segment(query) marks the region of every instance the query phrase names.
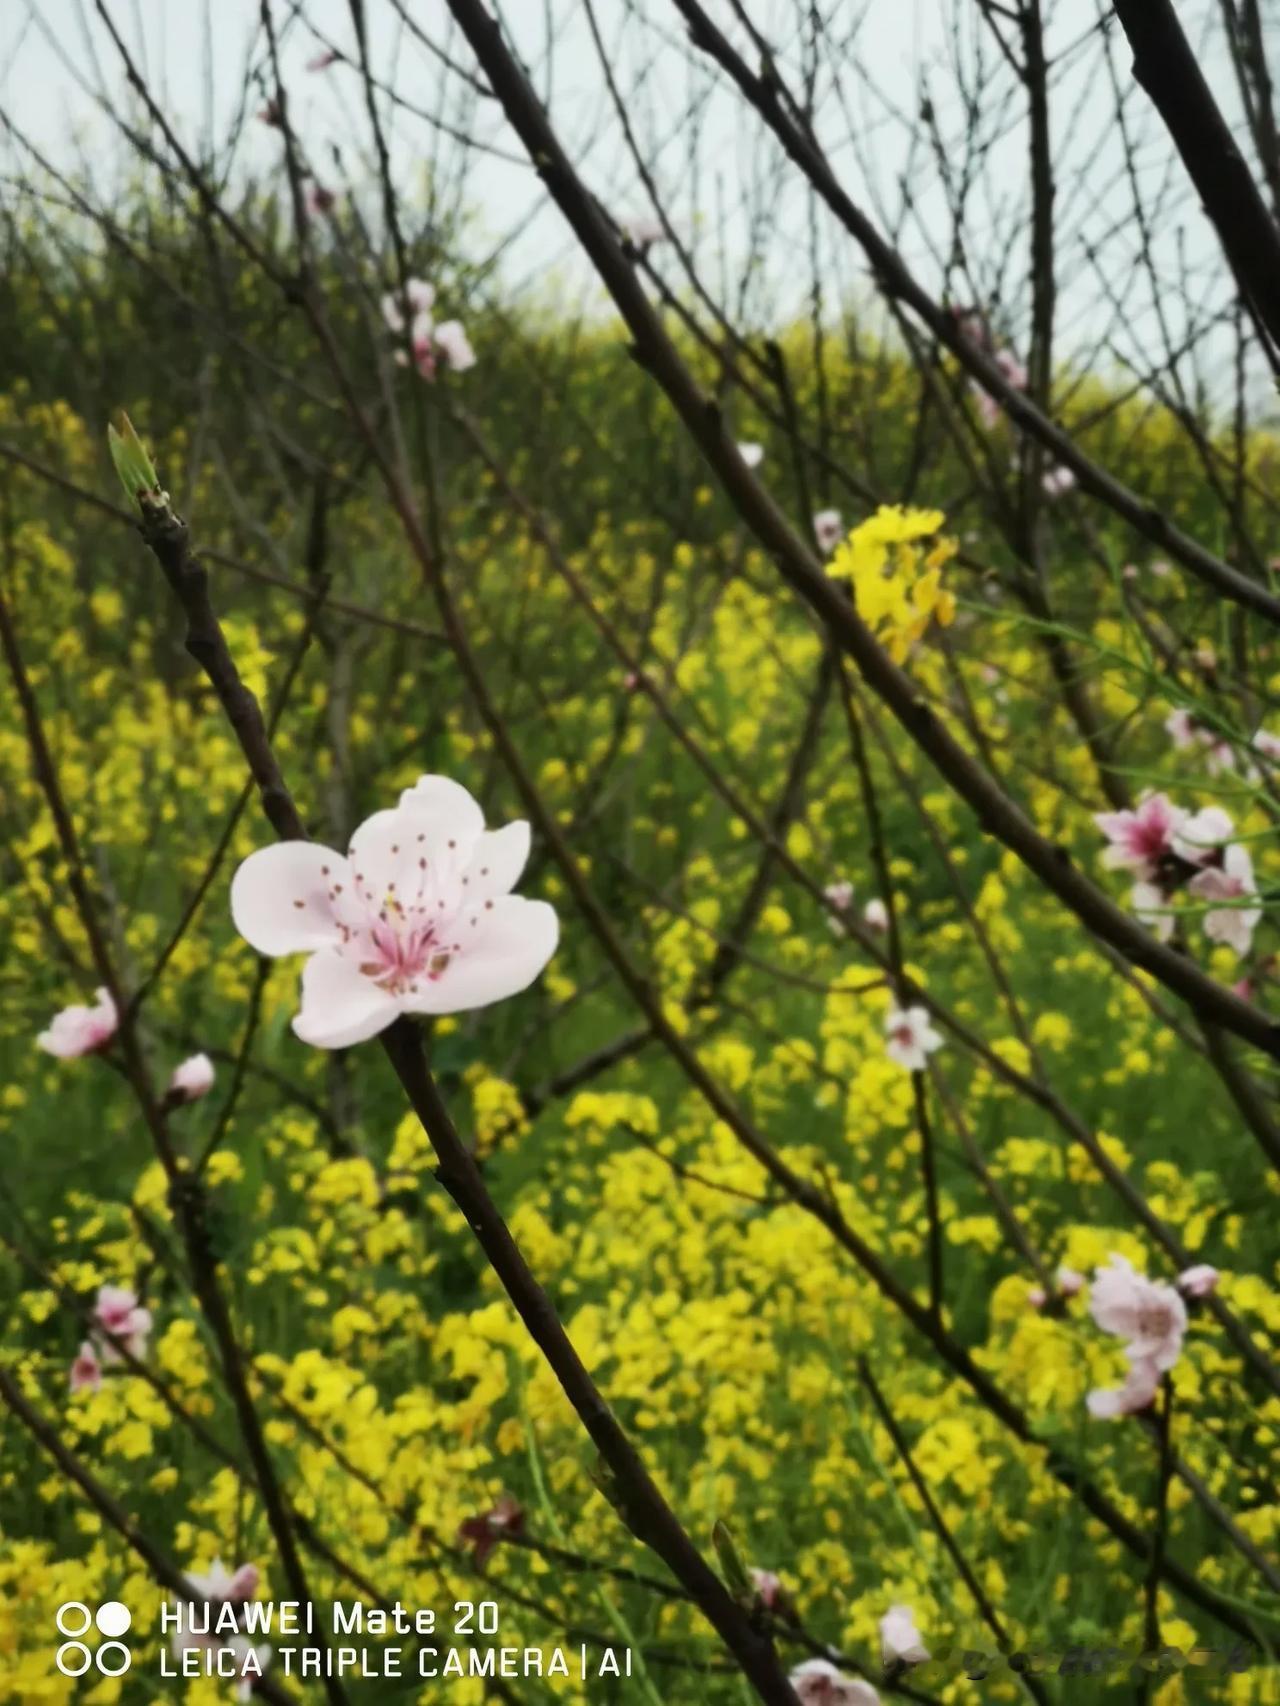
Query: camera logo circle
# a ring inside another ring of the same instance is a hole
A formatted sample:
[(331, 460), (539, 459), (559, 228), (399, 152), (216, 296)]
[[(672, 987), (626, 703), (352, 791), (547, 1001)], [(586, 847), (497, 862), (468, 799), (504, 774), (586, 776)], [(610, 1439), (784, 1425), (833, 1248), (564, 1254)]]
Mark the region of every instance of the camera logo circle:
[[(94, 1613), (83, 1602), (69, 1601), (60, 1606), (54, 1618), (60, 1634), (71, 1638), (59, 1646), (55, 1656), (56, 1667), (64, 1676), (81, 1677), (93, 1666), (105, 1677), (120, 1677), (130, 1669), (131, 1653), (121, 1638), (131, 1628), (132, 1616), (127, 1607), (119, 1601), (104, 1602)], [(107, 1638), (93, 1651), (81, 1639), (95, 1624), (99, 1633)]]

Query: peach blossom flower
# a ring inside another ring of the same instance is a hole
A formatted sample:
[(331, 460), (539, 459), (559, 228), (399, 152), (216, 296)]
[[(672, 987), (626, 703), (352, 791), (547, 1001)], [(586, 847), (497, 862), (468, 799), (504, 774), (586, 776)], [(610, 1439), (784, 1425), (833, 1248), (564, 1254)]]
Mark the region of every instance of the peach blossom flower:
[(94, 1312), (95, 1321), (102, 1330), (101, 1357), (105, 1364), (120, 1363), (123, 1359), (113, 1340), (121, 1342), (133, 1358), (140, 1359), (146, 1355), (147, 1341), (153, 1322), (152, 1312), (139, 1304), (136, 1293), (127, 1288), (104, 1284), (98, 1291)]
[(1060, 465), (1047, 470), (1042, 477), (1041, 485), (1043, 493), (1051, 499), (1064, 495), (1074, 489), (1077, 483), (1077, 478), (1073, 470)]
[(1061, 1294), (1065, 1297), (1070, 1297), (1077, 1294), (1082, 1290), (1086, 1283), (1085, 1277), (1075, 1270), (1064, 1266), (1058, 1269), (1056, 1277), (1056, 1283)]
[(877, 1706), (879, 1695), (871, 1685), (863, 1681), (848, 1678), (830, 1661), (823, 1659), (811, 1659), (794, 1668), (788, 1677), (802, 1706)]
[(1173, 805), (1163, 793), (1148, 795), (1135, 810), (1094, 813), (1094, 821), (1109, 843), (1102, 855), (1103, 866), (1108, 869), (1126, 869), (1135, 871), (1141, 880), (1149, 882), (1155, 878), (1161, 863), (1174, 849), (1176, 834), (1189, 817), (1185, 811)]
[(1176, 1288), (1166, 1283), (1154, 1281), (1137, 1272), (1127, 1259), (1113, 1252), (1107, 1267), (1096, 1269), (1088, 1307), (1096, 1323), (1102, 1330), (1125, 1340), (1125, 1350), (1132, 1363), (1151, 1362), (1159, 1373), (1172, 1368), (1180, 1354), (1187, 1321), (1186, 1307)]
[[(1224, 849), (1221, 867), (1208, 867), (1193, 878), (1188, 885), (1190, 892), (1203, 899), (1236, 903), (1257, 898), (1251, 858), (1246, 848), (1238, 844), (1232, 844)], [(1228, 904), (1207, 910), (1203, 917), (1203, 930), (1210, 941), (1227, 945), (1241, 958), (1249, 952), (1254, 930), (1262, 917), (1262, 907), (1255, 905)]]
[(831, 552), (844, 536), (844, 525), (840, 511), (833, 509), (825, 509), (813, 515), (813, 525), (815, 540), (820, 550), (825, 554)]
[(106, 989), (100, 988), (95, 992), (97, 1004), (93, 1007), (74, 1005), (59, 1012), (46, 1030), (37, 1037), (37, 1046), (46, 1052), (63, 1059), (79, 1057), (105, 1049), (117, 1032), (119, 1020), (114, 1000)]
[(885, 1021), (886, 1051), (892, 1061), (910, 1071), (922, 1071), (926, 1067), (928, 1055), (942, 1046), (944, 1039), (933, 1027), (927, 1009), (922, 1006), (912, 1006), (905, 1009), (895, 1009), (888, 1014)]
[(879, 932), (887, 931), (889, 923), (888, 911), (884, 901), (877, 897), (869, 900), (863, 910), (863, 916), (864, 922), (869, 929)]
[(344, 1048), (385, 1030), (400, 1014), (447, 1014), (480, 1008), (525, 990), (541, 972), (558, 945), (558, 920), (550, 905), (511, 894), (529, 853), (530, 831), (523, 821), (487, 832), (481, 808), (463, 786), (443, 776), (425, 776), (401, 795), (399, 807), (378, 812), (356, 830), (345, 856), (313, 843), (287, 842), (260, 850), (243, 862), (231, 884), (231, 908), (236, 929), (258, 952), (270, 956), (309, 954), (302, 976), (302, 1005), (292, 1027), (301, 1040), (321, 1048)]
[(893, 1604), (881, 1618), (879, 1624), (883, 1665), (888, 1669), (892, 1664), (913, 1665), (927, 1661), (930, 1655), (923, 1642), (910, 1608), (901, 1604)]
[(755, 442), (739, 442), (737, 446), (737, 450), (742, 460), (749, 469), (753, 469), (759, 466), (764, 458), (764, 451), (762, 446)]
[(100, 1361), (92, 1343), (88, 1339), (82, 1343), (70, 1370), (70, 1389), (73, 1394), (82, 1390), (99, 1391), (102, 1383), (102, 1370)]

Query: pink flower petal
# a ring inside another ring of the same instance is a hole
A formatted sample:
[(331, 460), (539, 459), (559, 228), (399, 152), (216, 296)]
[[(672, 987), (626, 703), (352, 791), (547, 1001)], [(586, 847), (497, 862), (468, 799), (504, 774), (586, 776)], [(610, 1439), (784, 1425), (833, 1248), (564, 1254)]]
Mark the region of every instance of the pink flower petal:
[(330, 891), (336, 887), (348, 890), (351, 882), (346, 859), (326, 847), (303, 842), (284, 842), (252, 853), (239, 867), (231, 884), (231, 910), (236, 929), (260, 953), (272, 956), (319, 950), (337, 942), (339, 935)]
[[(548, 903), (509, 895), (494, 900), (489, 908), (472, 915), (462, 914), (459, 925), (464, 948), (431, 983), (403, 1000), (405, 1011), (444, 1014), (479, 1008), (522, 991), (532, 983), (550, 960), (558, 943), (558, 916)], [(478, 921), (472, 928), (471, 915)]]
[(317, 1047), (332, 1049), (348, 1047), (374, 1036), (393, 1022), (401, 1008), (396, 999), (378, 984), (362, 974), (352, 960), (334, 951), (314, 953), (302, 971), (302, 1005), (292, 1024), (298, 1039)]

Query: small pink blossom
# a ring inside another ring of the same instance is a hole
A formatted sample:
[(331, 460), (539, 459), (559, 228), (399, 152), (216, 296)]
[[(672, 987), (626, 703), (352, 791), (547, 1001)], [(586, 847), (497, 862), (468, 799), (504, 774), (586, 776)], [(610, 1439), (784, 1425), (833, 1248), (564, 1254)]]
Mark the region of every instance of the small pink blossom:
[(1253, 749), (1266, 759), (1273, 761), (1280, 761), (1280, 736), (1260, 728), (1254, 735), (1250, 743)]
[(823, 1659), (811, 1659), (794, 1668), (788, 1678), (802, 1706), (878, 1706), (879, 1693), (869, 1683), (848, 1678), (830, 1661)]
[(70, 1369), (70, 1389), (73, 1394), (82, 1390), (99, 1391), (102, 1383), (102, 1370), (100, 1361), (91, 1342), (87, 1340), (82, 1343)]
[(825, 509), (813, 515), (813, 526), (815, 539), (819, 549), (824, 555), (829, 553), (840, 543), (845, 531), (841, 512), (835, 509)]
[(1131, 582), (1136, 581), (1139, 577), (1140, 571), (1136, 564), (1130, 563), (1123, 566), (1121, 571), (1122, 579)]
[(908, 1071), (922, 1071), (926, 1068), (928, 1055), (943, 1046), (943, 1037), (933, 1028), (928, 1011), (922, 1006), (912, 1006), (905, 1009), (890, 1011), (885, 1020), (888, 1057)]
[(1058, 1269), (1056, 1276), (1056, 1283), (1059, 1291), (1065, 1297), (1070, 1297), (1078, 1294), (1085, 1286), (1085, 1277), (1074, 1269), (1063, 1266)]
[(913, 1665), (925, 1662), (931, 1657), (924, 1644), (910, 1607), (894, 1603), (881, 1618), (879, 1624), (883, 1665), (888, 1669), (892, 1664)]
[(1254, 997), (1254, 985), (1252, 979), (1247, 976), (1238, 980), (1231, 988), (1233, 994), (1243, 1001), (1252, 1001)]
[(1052, 468), (1045, 472), (1041, 481), (1042, 492), (1048, 497), (1055, 498), (1064, 495), (1074, 489), (1077, 483), (1077, 475), (1069, 468), (1060, 465)]
[(175, 1100), (192, 1101), (199, 1099), (209, 1092), (215, 1082), (215, 1070), (212, 1062), (206, 1054), (199, 1053), (180, 1063), (174, 1070), (168, 1083), (168, 1095)]
[(877, 897), (869, 900), (864, 908), (863, 915), (864, 922), (869, 929), (879, 932), (884, 932), (888, 930), (889, 922), (888, 910), (883, 900)]
[(308, 73), (316, 73), (324, 71), (340, 60), (341, 56), (336, 50), (326, 50), (317, 54), (306, 62), (305, 69)]
[(110, 1043), (118, 1028), (119, 1018), (114, 1000), (105, 988), (96, 990), (96, 1004), (93, 1008), (73, 1004), (56, 1015), (48, 1028), (37, 1037), (37, 1047), (63, 1060), (101, 1051)]
[(737, 443), (737, 450), (742, 460), (749, 469), (753, 469), (759, 466), (764, 458), (764, 448), (758, 443), (749, 441)]
[[(1251, 857), (1246, 848), (1233, 843), (1224, 850), (1222, 866), (1203, 869), (1188, 885), (1190, 892), (1203, 899), (1235, 903), (1257, 899)], [(1246, 956), (1251, 946), (1253, 933), (1262, 916), (1262, 907), (1254, 905), (1229, 904), (1207, 910), (1203, 918), (1204, 931), (1209, 940), (1229, 947), (1240, 957)]]
[(1123, 1387), (1116, 1389), (1096, 1389), (1087, 1394), (1086, 1403), (1089, 1413), (1097, 1419), (1115, 1419), (1135, 1413), (1150, 1406), (1158, 1389), (1160, 1374), (1153, 1360), (1139, 1358), (1128, 1370)]
[(468, 370), (476, 364), (476, 355), (462, 324), (457, 320), (450, 320), (441, 323), (434, 328), (433, 341), (437, 355), (452, 371), (461, 372)]
[(152, 1312), (139, 1304), (136, 1293), (129, 1289), (106, 1284), (98, 1290), (93, 1316), (102, 1333), (101, 1356), (105, 1365), (123, 1361), (114, 1341), (119, 1341), (133, 1358), (140, 1359), (146, 1355), (147, 1341), (153, 1322)]
[(666, 231), (658, 219), (642, 215), (623, 219), (621, 226), (622, 231), (627, 240), (633, 247), (643, 250), (666, 239)]
[(1108, 1267), (1096, 1269), (1088, 1307), (1096, 1323), (1102, 1330), (1125, 1340), (1126, 1353), (1134, 1364), (1150, 1361), (1160, 1373), (1171, 1368), (1178, 1359), (1187, 1322), (1186, 1305), (1176, 1289), (1168, 1283), (1153, 1281), (1136, 1271), (1128, 1260), (1113, 1252)]
[(1157, 578), (1165, 578), (1169, 576), (1171, 572), (1171, 566), (1166, 560), (1155, 560), (1150, 565), (1150, 573)]
[(558, 921), (552, 906), (511, 894), (528, 857), (531, 832), (524, 821), (488, 832), (482, 810), (465, 788), (443, 776), (425, 776), (402, 794), (398, 808), (378, 812), (354, 832), (346, 857), (314, 843), (286, 842), (256, 851), (240, 866), (231, 885), (231, 910), (236, 929), (259, 952), (270, 957), (308, 954), (302, 977), (302, 1006), (292, 1025), (300, 1040), (325, 1049), (349, 1047), (384, 1030), (401, 1014), (447, 1014), (484, 1007), (526, 989), (546, 966), (558, 943)]
[(1203, 1298), (1215, 1290), (1220, 1277), (1217, 1269), (1209, 1264), (1197, 1264), (1188, 1268), (1177, 1276), (1177, 1286), (1184, 1295), (1195, 1298)]
[(1155, 878), (1161, 863), (1174, 849), (1175, 836), (1187, 818), (1186, 812), (1172, 804), (1164, 794), (1151, 794), (1138, 804), (1137, 809), (1094, 814), (1094, 821), (1109, 843), (1103, 853), (1102, 862), (1106, 869), (1126, 869), (1134, 871), (1142, 881), (1150, 882)]
[(1043, 1309), (1047, 1301), (1047, 1294), (1043, 1287), (1036, 1286), (1028, 1289), (1027, 1296), (1027, 1302), (1030, 1308), (1037, 1310)]
[(772, 1571), (751, 1567), (748, 1572), (753, 1586), (761, 1602), (768, 1611), (779, 1608), (786, 1599), (785, 1589), (778, 1575)]
[[(841, 913), (849, 912), (854, 896), (854, 888), (851, 882), (841, 879), (828, 884), (823, 890), (824, 896), (832, 908)], [(828, 926), (834, 934), (841, 936), (847, 933), (843, 922), (829, 913), (827, 917)]]
[(425, 317), (429, 323), (430, 314), (435, 302), (435, 289), (430, 283), (415, 277), (406, 278), (403, 292), (386, 292), (381, 299), (381, 310), (385, 323), (392, 332), (403, 332), (405, 328), (404, 308), (407, 302), (410, 322), (414, 323)]

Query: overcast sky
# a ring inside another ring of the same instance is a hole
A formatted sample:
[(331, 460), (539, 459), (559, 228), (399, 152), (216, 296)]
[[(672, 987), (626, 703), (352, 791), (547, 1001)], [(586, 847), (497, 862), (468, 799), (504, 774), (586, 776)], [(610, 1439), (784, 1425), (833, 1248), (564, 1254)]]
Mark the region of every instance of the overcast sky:
[[(713, 288), (736, 293), (735, 271), (755, 229), (766, 233), (766, 262), (749, 281), (743, 311), (749, 319), (793, 311), (808, 292), (808, 201), (792, 168), (780, 170), (776, 151), (721, 85), (709, 92), (669, 0), (595, 0), (607, 64), (630, 94), (628, 108), (672, 215), (695, 236)], [(835, 40), (823, 136), (847, 186), (886, 223), (896, 217), (905, 181), (917, 206), (901, 232), (901, 246), (932, 288), (938, 288), (945, 235), (938, 164), (907, 145), (924, 78), (944, 132), (960, 125), (953, 59), (973, 67), (980, 47), (999, 71), (976, 7), (960, 0), (871, 0), (826, 6)], [(446, 0), (411, 0), (407, 10), (430, 46), (413, 38), (390, 0), (367, 0), (375, 75), (428, 118), (388, 105), (386, 116), (400, 185), (420, 195), (428, 165), (441, 185), (454, 184), (464, 153), (468, 168), (456, 205), (469, 216), (476, 253), (503, 245), (505, 279), (588, 294), (594, 287), (494, 102), (476, 98), (434, 51), (469, 69), (472, 55), (451, 25)], [(1134, 281), (1136, 238), (1127, 210), (1130, 186), (1099, 45), (1094, 0), (1061, 0), (1050, 14), (1049, 49), (1061, 60), (1052, 100), (1057, 153), (1062, 348), (1101, 342), (1133, 350), (1149, 332), (1150, 304)], [(101, 89), (119, 106), (129, 98), (120, 59), (87, 0), (0, 0), (0, 105), (19, 131), (62, 168), (85, 159), (108, 181), (128, 159), (118, 131), (97, 101)], [(246, 67), (265, 68), (256, 0), (108, 0), (113, 18), (174, 123), (190, 143), (225, 136), (240, 102)], [(619, 216), (651, 211), (615, 118), (582, 0), (550, 0), (551, 55), (542, 0), (509, 0), (504, 13), (590, 185)], [(370, 157), (360, 81), (348, 65), (310, 73), (305, 67), (327, 42), (353, 52), (348, 0), (309, 0), (289, 24), (290, 0), (276, 0), (291, 114), (319, 174), (367, 186)], [(1020, 104), (1014, 103), (994, 131), (966, 221), (966, 245), (992, 296), (1016, 299), (1027, 247), (1015, 214), (1026, 198), (1027, 148)], [(1223, 295), (1216, 249), (1144, 96), (1127, 88), (1141, 180), (1165, 195), (1154, 238), (1172, 275), (1176, 253), (1190, 257), (1195, 283), (1210, 305)], [(855, 295), (866, 283), (860, 255), (846, 238), (829, 227), (819, 262), (831, 295)], [(236, 169), (268, 179), (280, 169), (279, 133), (250, 119), (237, 146)], [(795, 0), (759, 0), (751, 12), (785, 46)], [(1117, 304), (1083, 264), (1088, 247), (1103, 248)], [(9, 174), (24, 171), (24, 152), (11, 141), (4, 154)], [(709, 0), (712, 14), (728, 23), (727, 0)], [(1230, 95), (1229, 80), (1217, 63), (1219, 92)]]

